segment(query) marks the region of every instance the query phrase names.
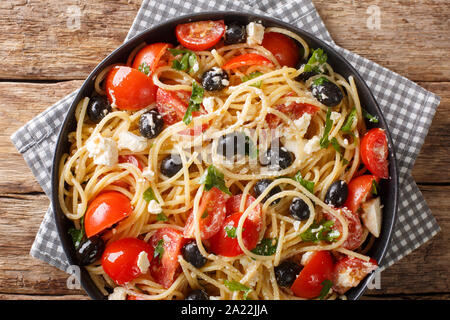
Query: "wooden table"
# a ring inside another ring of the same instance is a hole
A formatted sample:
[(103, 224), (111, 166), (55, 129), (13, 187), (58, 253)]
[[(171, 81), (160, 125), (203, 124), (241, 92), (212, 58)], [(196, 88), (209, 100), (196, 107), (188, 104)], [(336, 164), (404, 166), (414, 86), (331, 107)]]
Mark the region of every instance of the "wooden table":
[[(79, 87), (94, 66), (122, 42), (140, 6), (140, 0), (103, 0), (91, 1), (49, 0), (45, 1), (25, 0), (6, 0), (0, 2), (0, 98), (1, 102), (0, 119), (0, 299), (83, 299), (87, 297), (82, 290), (69, 290), (66, 285), (67, 274), (29, 256), (29, 251), (49, 201), (9, 139), (10, 135), (28, 121), (61, 98)], [(313, 0), (337, 44), (376, 62), (414, 81), (443, 98), (441, 102), (425, 143), (412, 173), (442, 229), (436, 237), (384, 272), (381, 279), (381, 290), (369, 290), (364, 299), (450, 299), (450, 252), (448, 244), (450, 240), (450, 156), (450, 66), (449, 62), (450, 44), (449, 22), (450, 4), (449, 0), (403, 0), (381, 1)], [(366, 24), (368, 7), (372, 4), (378, 4), (381, 13), (380, 30), (370, 30)], [(81, 11), (80, 29), (76, 30), (76, 21), (70, 18)]]

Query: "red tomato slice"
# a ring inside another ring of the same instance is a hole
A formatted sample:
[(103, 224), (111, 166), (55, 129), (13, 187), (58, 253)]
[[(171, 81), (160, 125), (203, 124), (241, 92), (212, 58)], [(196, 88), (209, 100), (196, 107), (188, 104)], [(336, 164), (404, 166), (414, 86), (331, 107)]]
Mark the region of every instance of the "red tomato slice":
[(199, 51), (208, 49), (212, 47), (217, 44), (225, 33), (225, 24), (223, 20), (213, 21), (209, 20), (207, 21), (200, 21), (188, 23), (177, 25), (175, 30), (176, 36), (180, 44), (186, 48), (193, 50)]
[(326, 280), (332, 280), (333, 272), (333, 260), (329, 251), (318, 251), (311, 256), (311, 257), (296, 279), (291, 287), (291, 289), (295, 295), (302, 298), (311, 299), (319, 296), (323, 286), (322, 282)]
[(372, 188), (373, 180), (378, 182), (378, 178), (372, 175), (362, 175), (351, 180), (348, 185), (348, 196), (346, 201), (344, 205), (347, 208), (351, 211), (356, 213), (362, 204), (367, 198), (370, 194)]
[(296, 67), (297, 64), (300, 58), (300, 53), (299, 49), (297, 45), (293, 39), (283, 34), (275, 32), (269, 32), (264, 34), (262, 46), (271, 52), (275, 57), (281, 66)]
[[(313, 115), (320, 109), (316, 106), (304, 103), (293, 102), (287, 106), (284, 104), (275, 106), (275, 108), (280, 111), (287, 115), (290, 119), (294, 120), (298, 119), (303, 116), (303, 114), (307, 113)], [(266, 120), (269, 126), (269, 128), (273, 129), (277, 127), (281, 122), (280, 118), (273, 114), (270, 113), (266, 115)]]
[[(358, 248), (360, 246), (363, 239), (363, 228), (359, 216), (356, 212), (352, 212), (345, 208), (337, 209), (341, 214), (347, 222), (348, 226), (348, 236), (346, 240), (341, 246), (345, 248), (351, 250)], [(342, 235), (342, 226), (340, 222), (336, 219), (334, 215), (326, 212), (324, 215), (325, 219), (334, 221), (333, 230), (338, 230)]]
[[(209, 248), (214, 254), (229, 257), (234, 257), (244, 253), (243, 252), (240, 246), (236, 235), (232, 236), (229, 235), (230, 232), (235, 232), (243, 212), (235, 212), (227, 217), (219, 231), (214, 236), (210, 238), (210, 246)], [(247, 218), (243, 225), (243, 232), (242, 234), (245, 247), (249, 250), (254, 249), (258, 243), (261, 226), (248, 218)]]
[(152, 78), (137, 70), (129, 67), (121, 66), (114, 66), (109, 72), (106, 78), (106, 91), (108, 99), (112, 106), (116, 106), (119, 110), (138, 110), (147, 107), (155, 101), (156, 90), (157, 88), (153, 83)]
[(153, 249), (147, 242), (134, 238), (124, 238), (119, 240), (118, 240), (111, 243), (107, 246), (102, 256), (102, 266), (104, 270), (112, 280), (121, 285), (131, 281), (141, 275), (142, 271), (138, 264), (139, 256), (142, 252), (146, 253), (149, 265), (153, 257)]
[(336, 263), (333, 274), (333, 289), (340, 294), (344, 294), (347, 290), (358, 285), (362, 279), (363, 279), (371, 272), (377, 269), (378, 265), (374, 259), (371, 259), (367, 262), (362, 260), (355, 257), (351, 257), (347, 256)]
[[(204, 193), (200, 201), (199, 208), (200, 219), (199, 224), (202, 241), (210, 238), (219, 231), (225, 219), (226, 211), (226, 200), (225, 195), (222, 191), (215, 187)], [(184, 237), (189, 238), (194, 238), (195, 231), (194, 230), (194, 217), (193, 212), (191, 212), (186, 222), (184, 230)]]
[(119, 163), (129, 163), (134, 165), (140, 169), (142, 171), (143, 168), (142, 165), (136, 156), (132, 155), (120, 155), (118, 158)]
[(361, 157), (362, 161), (371, 173), (376, 176), (383, 179), (389, 179), (388, 160), (387, 160), (389, 151), (388, 148), (386, 135), (384, 130), (379, 128), (375, 128), (368, 131), (361, 140)]
[[(240, 205), (242, 197), (242, 193), (231, 197), (227, 200), (226, 204), (226, 208), (227, 216), (233, 213), (240, 212)], [(262, 231), (263, 221), (262, 206), (259, 204), (248, 214), (247, 219), (252, 221), (258, 226), (258, 231)], [(252, 195), (248, 195), (244, 207), (244, 211), (256, 200)]]
[(184, 240), (181, 232), (172, 228), (161, 228), (150, 238), (149, 242), (153, 250), (157, 247), (159, 242), (162, 240), (163, 251), (162, 256), (159, 255), (151, 260), (150, 272), (155, 281), (160, 284), (165, 288), (169, 288), (172, 284), (179, 269), (178, 255), (180, 254), (182, 246), (184, 245)]
[(247, 66), (256, 65), (273, 66), (273, 64), (270, 60), (263, 56), (258, 54), (252, 53), (246, 53), (248, 54), (243, 54), (235, 57), (226, 62), (222, 67), (222, 69), (227, 70), (235, 69), (240, 67)]
[(132, 64), (132, 68), (137, 69), (141, 66), (141, 64), (145, 62), (149, 67), (151, 72), (154, 72), (157, 68), (157, 67), (161, 66), (160, 61), (161, 57), (166, 53), (168, 48), (172, 48), (173, 45), (166, 43), (155, 43), (146, 46), (139, 51), (136, 55)]
[(86, 235), (89, 238), (96, 235), (129, 216), (133, 211), (129, 198), (117, 191), (107, 191), (100, 194), (93, 200), (90, 203), (85, 214), (84, 222)]

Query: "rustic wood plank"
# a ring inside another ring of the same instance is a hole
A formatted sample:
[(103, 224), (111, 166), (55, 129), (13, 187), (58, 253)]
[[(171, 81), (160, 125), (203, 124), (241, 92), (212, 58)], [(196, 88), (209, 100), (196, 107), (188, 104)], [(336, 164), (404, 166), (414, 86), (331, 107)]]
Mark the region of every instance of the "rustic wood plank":
[[(1, 197), (2, 206), (0, 212), (2, 219), (0, 226), (0, 236), (3, 240), (0, 244), (0, 293), (5, 294), (62, 295), (81, 295), (82, 291), (68, 289), (66, 283), (68, 276), (61, 271), (29, 256), (29, 251), (46, 208), (49, 202), (45, 195), (16, 195)], [(450, 293), (450, 281), (448, 274), (450, 259), (450, 253), (447, 245), (450, 240), (450, 235), (446, 232), (450, 227), (450, 218), (448, 214), (450, 210), (450, 199), (448, 195), (450, 191), (450, 186), (422, 186), (421, 189), (441, 227), (444, 232), (439, 233), (435, 238), (381, 274), (381, 290), (369, 290), (366, 294), (375, 295), (382, 295)]]
[[(45, 2), (34, 0), (16, 0), (0, 3), (0, 27), (3, 31), (0, 37), (0, 42), (6, 50), (0, 51), (0, 79), (84, 79), (98, 62), (117, 47), (124, 40), (142, 0), (116, 1), (111, 0), (93, 1), (50, 0)], [(367, 26), (367, 9), (372, 3), (350, 0), (339, 1), (315, 0), (314, 3), (336, 42), (340, 45), (414, 80), (421, 81), (437, 81), (450, 80), (450, 67), (445, 58), (450, 50), (448, 21), (450, 4), (447, 0), (425, 0), (419, 1), (399, 0), (376, 2), (380, 10), (381, 26), (379, 30), (370, 30)], [(76, 23), (71, 17), (77, 14), (76, 10), (80, 11), (80, 29), (76, 28)]]

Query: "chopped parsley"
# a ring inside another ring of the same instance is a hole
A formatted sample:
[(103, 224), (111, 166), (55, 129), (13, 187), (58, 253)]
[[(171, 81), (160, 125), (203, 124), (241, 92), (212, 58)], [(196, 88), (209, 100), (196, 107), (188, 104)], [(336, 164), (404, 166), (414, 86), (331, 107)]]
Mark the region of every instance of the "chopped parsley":
[(257, 158), (259, 154), (259, 150), (256, 146), (252, 139), (246, 135), (245, 136), (245, 154), (249, 156), (249, 157), (253, 159)]
[(148, 189), (144, 191), (143, 196), (143, 197), (146, 202), (151, 202), (149, 201), (154, 200), (158, 202), (159, 203), (156, 197), (152, 188), (150, 186)]
[[(242, 82), (245, 82), (260, 76), (264, 74), (256, 70), (256, 72), (249, 73), (251, 74), (242, 77)], [(261, 88), (262, 82), (262, 80), (261, 80), (249, 86), (258, 87), (256, 88)]]
[(146, 62), (144, 62), (140, 64), (138, 68), (139, 71), (147, 75), (148, 77), (151, 74), (150, 67)]
[(325, 64), (327, 60), (327, 54), (321, 48), (317, 48), (319, 49), (314, 50), (310, 58), (307, 63), (304, 67), (304, 72), (314, 72), (318, 74), (320, 73), (324, 73), (325, 71)]
[(236, 238), (236, 227), (229, 225), (225, 227), (225, 230), (227, 234), (227, 238), (228, 237), (233, 239)]
[(192, 91), (191, 95), (187, 109), (183, 118), (183, 122), (187, 125), (192, 121), (192, 112), (200, 110), (200, 106), (203, 100), (204, 93), (204, 89), (195, 81), (193, 81), (192, 86)]
[(76, 249), (78, 249), (85, 234), (84, 229), (84, 216), (83, 216), (80, 221), (80, 229), (73, 228), (73, 227), (68, 230), (68, 232), (72, 238), (72, 240)]
[(154, 258), (158, 257), (160, 261), (164, 253), (164, 240), (162, 239), (160, 239), (157, 244), (154, 250), (154, 253), (153, 258)]
[(321, 290), (320, 295), (319, 294), (318, 299), (323, 300), (327, 295), (329, 291), (333, 285), (332, 281), (331, 281), (327, 279), (320, 284), (323, 286)]
[(340, 232), (337, 230), (332, 230), (332, 226), (334, 225), (334, 221), (330, 220), (324, 220), (319, 223), (314, 222), (307, 230), (300, 234), (303, 241), (310, 242), (316, 242), (321, 241), (332, 242), (336, 241), (336, 239), (340, 237)]
[(314, 193), (314, 184), (316, 184), (312, 181), (310, 181), (303, 179), (303, 178), (300, 171), (299, 170), (295, 176), (294, 175), (294, 180), (301, 184), (304, 187), (311, 193)]
[(379, 186), (376, 180), (374, 179), (373, 178), (372, 183), (371, 193), (376, 196), (377, 194), (378, 196), (378, 192)]
[(312, 83), (316, 86), (322, 85), (326, 82), (330, 82), (329, 81), (326, 77), (321, 77), (317, 79)]
[(224, 283), (226, 287), (232, 291), (240, 291), (244, 292), (243, 298), (245, 299), (243, 300), (248, 300), (248, 295), (252, 290), (252, 289), (234, 280), (232, 281), (225, 280)]
[(369, 120), (369, 122), (376, 123), (378, 123), (379, 122), (378, 117), (372, 115), (366, 111), (367, 110), (362, 109), (362, 113), (363, 117)]
[(231, 195), (231, 193), (227, 186), (225, 185), (224, 174), (219, 171), (212, 165), (210, 165), (206, 171), (200, 179), (200, 184), (204, 184), (207, 191), (211, 190), (214, 187), (216, 187), (223, 192), (229, 195)]
[(168, 48), (169, 52), (174, 56), (178, 56), (181, 55), (181, 58), (178, 60), (173, 60), (172, 67), (173, 69), (186, 72), (190, 74), (192, 74), (198, 71), (199, 69), (199, 65), (197, 57), (194, 52), (184, 49), (172, 49)]
[(333, 122), (331, 119), (331, 108), (328, 108), (326, 116), (326, 120), (324, 132), (322, 137), (320, 140), (320, 147), (322, 148), (326, 148), (328, 147), (330, 142), (328, 138), (332, 127)]
[(160, 212), (157, 216), (157, 221), (163, 221), (163, 222), (168, 220), (168, 218), (165, 214), (161, 212), (161, 214)]
[(265, 256), (270, 256), (275, 254), (277, 248), (278, 240), (274, 238), (265, 238), (261, 240), (261, 241), (251, 252), (256, 253), (254, 254)]
[(341, 126), (341, 131), (345, 132), (346, 133), (350, 133), (353, 125), (353, 123), (356, 119), (357, 121), (356, 112), (356, 108), (353, 108), (348, 115), (342, 127)]
[(342, 149), (338, 141), (334, 136), (330, 141), (332, 145), (335, 150), (336, 150), (342, 157), (343, 153)]

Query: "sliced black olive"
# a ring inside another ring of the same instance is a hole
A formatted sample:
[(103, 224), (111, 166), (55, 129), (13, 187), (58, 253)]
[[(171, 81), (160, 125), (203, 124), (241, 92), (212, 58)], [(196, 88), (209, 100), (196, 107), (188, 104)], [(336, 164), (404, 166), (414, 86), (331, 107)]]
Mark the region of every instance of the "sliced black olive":
[(343, 98), (343, 94), (339, 87), (334, 83), (323, 77), (322, 77), (315, 80), (311, 86), (312, 93), (315, 98), (323, 104), (329, 107), (332, 107), (337, 105), (341, 102)]
[(260, 164), (263, 166), (269, 166), (270, 169), (278, 171), (284, 169), (288, 168), (294, 161), (294, 157), (292, 153), (278, 143), (276, 144), (272, 143), (271, 147), (263, 154), (261, 155), (260, 160)]
[(309, 207), (308, 206), (304, 200), (298, 197), (293, 199), (289, 208), (289, 211), (292, 217), (297, 220), (303, 221), (308, 219), (310, 215)]
[[(310, 72), (303, 72), (294, 79), (297, 81), (305, 81), (312, 77), (313, 76), (317, 75), (317, 73), (313, 71), (308, 71)], [(302, 62), (298, 67), (297, 69), (300, 69), (305, 66), (305, 62)]]
[(301, 272), (302, 268), (301, 266), (293, 262), (289, 261), (284, 261), (278, 266), (274, 268), (275, 270), (275, 275), (277, 282), (279, 286), (288, 287), (290, 287), (296, 279), (297, 275)]
[(248, 154), (249, 148), (248, 139), (244, 133), (240, 132), (233, 132), (226, 135), (222, 136), (218, 139), (217, 152), (218, 154), (223, 156), (229, 159), (233, 158), (237, 154), (243, 155)]
[(222, 69), (218, 67), (214, 67), (204, 72), (202, 76), (202, 85), (205, 90), (210, 91), (216, 91), (221, 90), (227, 86), (229, 85), (229, 77), (227, 73)]
[(226, 26), (226, 29), (224, 39), (224, 43), (228, 45), (233, 44), (242, 43), (246, 42), (246, 26), (242, 25), (237, 22), (232, 22)]
[(182, 169), (182, 162), (181, 157), (177, 154), (170, 154), (163, 159), (161, 163), (160, 169), (162, 174), (168, 177), (172, 177), (173, 176), (179, 171)]
[(140, 116), (139, 127), (140, 134), (144, 137), (151, 139), (159, 135), (163, 129), (164, 125), (164, 121), (162, 115), (156, 110), (154, 109), (145, 113)]
[(105, 97), (101, 96), (93, 96), (89, 101), (89, 103), (86, 111), (88, 116), (92, 122), (97, 123), (98, 123), (111, 111), (111, 107), (109, 103)]
[(203, 290), (198, 289), (190, 292), (189, 295), (184, 299), (187, 300), (209, 300), (209, 295)]
[(348, 186), (346, 182), (342, 180), (339, 180), (330, 185), (329, 189), (328, 189), (324, 199), (325, 203), (331, 205), (335, 207), (340, 207), (344, 205), (348, 196)]
[(80, 266), (84, 266), (89, 265), (98, 260), (102, 255), (105, 248), (105, 244), (103, 240), (100, 236), (94, 236), (87, 239), (81, 242), (81, 243), (77, 250), (76, 255), (78, 259)]
[[(257, 181), (253, 188), (254, 190), (255, 196), (257, 197), (262, 194), (273, 181), (274, 180), (268, 179), (262, 179), (258, 181)], [(269, 193), (264, 197), (263, 202), (267, 201), (267, 199), (276, 194), (282, 191), (280, 187), (277, 185), (269, 191)], [(276, 204), (280, 201), (279, 197), (278, 199), (274, 200), (271, 204)]]
[(183, 258), (192, 265), (197, 268), (202, 268), (200, 267), (204, 266), (207, 261), (207, 259), (201, 254), (195, 241), (193, 241), (184, 245), (182, 249)]

